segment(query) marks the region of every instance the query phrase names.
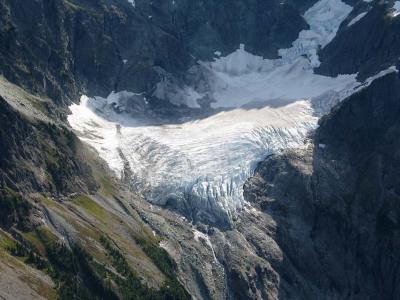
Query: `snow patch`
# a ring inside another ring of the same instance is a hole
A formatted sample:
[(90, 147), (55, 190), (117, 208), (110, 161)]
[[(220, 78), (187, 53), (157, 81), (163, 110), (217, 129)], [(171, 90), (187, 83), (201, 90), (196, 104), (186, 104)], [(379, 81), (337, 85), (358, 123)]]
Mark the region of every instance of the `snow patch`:
[(249, 53), (243, 47), (227, 57), (222, 58), (210, 64), (202, 64), (214, 74), (210, 78), (209, 86), (212, 86), (213, 92), (211, 96), (214, 101), (211, 105), (214, 108), (227, 107), (239, 107), (253, 103), (262, 103), (266, 105), (277, 100), (281, 100), (282, 102), (299, 99), (309, 99), (317, 96), (329, 90), (341, 91), (348, 88), (356, 82), (356, 75), (340, 75), (334, 78), (314, 74), (312, 67), (312, 61), (307, 58), (301, 56), (289, 63), (279, 60), (277, 61), (264, 59)]
[(95, 148), (118, 176), (122, 176), (124, 165), (128, 164), (133, 173), (132, 186), (140, 191), (149, 202), (163, 205), (170, 201), (178, 207), (190, 208), (194, 213), (217, 222), (222, 219), (230, 221), (246, 206), (243, 196), (243, 184), (253, 172), (257, 163), (268, 155), (279, 152), (284, 149), (306, 147), (304, 143), (309, 132), (317, 127), (316, 102), (323, 113), (334, 104), (369, 84), (377, 77), (396, 70), (392, 68), (384, 71), (362, 83), (356, 82), (356, 75), (342, 75), (332, 78), (314, 74), (313, 68), (320, 63), (316, 55), (318, 47), (326, 45), (335, 35), (339, 26), (351, 11), (351, 7), (338, 0), (321, 0), (305, 13), (305, 17), (311, 28), (302, 32), (291, 48), (280, 51), (281, 59), (270, 60), (248, 53), (243, 45), (234, 53), (211, 62), (200, 63), (194, 74), (206, 79), (195, 87), (188, 85), (180, 90), (180, 94), (170, 88), (175, 84), (167, 80), (159, 84), (156, 94), (163, 99), (172, 97), (176, 104), (187, 104), (194, 107), (201, 107), (197, 100), (207, 98), (212, 107), (225, 107), (230, 109), (202, 119), (179, 124), (152, 125), (146, 118), (147, 100), (142, 95), (127, 92), (111, 93), (108, 98), (82, 96), (80, 104), (73, 104), (70, 108), (72, 113), (68, 119), (81, 138)]
[[(178, 88), (174, 91), (169, 81), (160, 83), (155, 94), (159, 98), (166, 99), (175, 104), (183, 102), (190, 107), (199, 107), (199, 103), (208, 100), (212, 108), (226, 108), (239, 107), (253, 103), (268, 105), (268, 102), (279, 100), (286, 101), (315, 97), (329, 90), (340, 91), (356, 83), (356, 74), (350, 75), (343, 75), (333, 78), (314, 74), (313, 69), (320, 65), (317, 53), (318, 49), (325, 46), (334, 38), (340, 25), (352, 10), (350, 6), (339, 0), (320, 0), (305, 13), (304, 17), (311, 29), (301, 31), (297, 40), (293, 42), (292, 47), (279, 50), (280, 59), (265, 59), (247, 52), (244, 44), (240, 45), (239, 49), (226, 57), (218, 57), (212, 62), (200, 62), (190, 73), (199, 74), (194, 80), (193, 87), (189, 86)], [(168, 90), (168, 95), (164, 90)]]
[(135, 0), (128, 0), (129, 4), (130, 2), (135, 9), (136, 7), (136, 5)]
[(367, 13), (368, 12), (364, 12), (362, 13), (361, 13), (358, 15), (353, 19), (349, 22), (347, 26), (349, 27), (353, 25), (362, 19)]
[(393, 10), (392, 15), (394, 17), (396, 17), (400, 15), (400, 1), (395, 1), (393, 6)]
[(309, 59), (312, 67), (318, 67), (320, 63), (318, 58), (317, 53), (319, 47), (323, 48), (332, 41), (333, 38), (335, 37), (340, 25), (352, 11), (352, 7), (339, 0), (321, 0), (316, 3), (305, 13), (304, 17), (311, 29), (301, 31), (298, 39), (294, 42), (292, 47), (288, 49), (283, 49), (279, 51), (279, 53), (284, 61), (290, 61), (297, 60), (299, 56), (306, 55)]

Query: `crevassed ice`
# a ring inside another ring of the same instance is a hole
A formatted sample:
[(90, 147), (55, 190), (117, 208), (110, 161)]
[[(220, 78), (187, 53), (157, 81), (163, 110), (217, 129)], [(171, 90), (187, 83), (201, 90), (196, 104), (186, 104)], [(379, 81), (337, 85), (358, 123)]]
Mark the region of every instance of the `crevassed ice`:
[[(82, 97), (80, 105), (72, 105), (69, 120), (72, 127), (80, 132), (80, 137), (96, 148), (99, 153), (119, 175), (123, 170), (124, 162), (119, 153), (121, 151), (130, 165), (135, 177), (135, 187), (142, 191), (149, 201), (162, 205), (169, 199), (175, 199), (181, 207), (190, 206), (194, 212), (215, 214), (230, 217), (243, 205), (242, 186), (245, 180), (249, 177), (257, 162), (268, 154), (284, 149), (301, 146), (308, 131), (316, 126), (317, 118), (313, 116), (309, 101), (299, 101), (280, 108), (268, 108), (247, 110), (239, 109), (220, 113), (205, 119), (177, 125), (149, 126), (132, 126), (129, 119), (125, 120), (118, 116), (118, 122), (106, 120), (95, 112), (96, 100)], [(117, 124), (121, 124), (121, 129), (117, 131)]]
[[(133, 172), (133, 185), (142, 192), (149, 201), (159, 204), (165, 204), (167, 200), (173, 199), (176, 206), (208, 221), (231, 220), (244, 205), (242, 188), (245, 181), (252, 173), (257, 162), (267, 155), (284, 149), (303, 147), (305, 138), (309, 131), (317, 126), (317, 119), (313, 107), (314, 99), (322, 103), (327, 95), (334, 102), (353, 92), (358, 86), (355, 75), (344, 75), (333, 78), (313, 74), (313, 68), (320, 63), (316, 54), (319, 46), (324, 46), (332, 40), (342, 22), (351, 11), (351, 7), (338, 0), (321, 0), (306, 12), (304, 16), (311, 29), (302, 31), (291, 48), (279, 51), (282, 58), (274, 60), (264, 59), (246, 52), (244, 46), (226, 57), (221, 57), (212, 62), (200, 62), (197, 71), (202, 73), (205, 83), (185, 87), (184, 91), (170, 93), (161, 83), (158, 94), (173, 101), (184, 101), (191, 106), (199, 106), (197, 100), (207, 95), (214, 101), (210, 106), (231, 108), (204, 119), (173, 125), (152, 126), (126, 113), (115, 113), (115, 107), (121, 108), (121, 98), (135, 97), (131, 92), (113, 93), (106, 99), (97, 97), (92, 99), (83, 96), (79, 105), (72, 105), (69, 121), (81, 138), (93, 146), (117, 174), (121, 174), (126, 162)], [(136, 104), (141, 108), (146, 102)]]

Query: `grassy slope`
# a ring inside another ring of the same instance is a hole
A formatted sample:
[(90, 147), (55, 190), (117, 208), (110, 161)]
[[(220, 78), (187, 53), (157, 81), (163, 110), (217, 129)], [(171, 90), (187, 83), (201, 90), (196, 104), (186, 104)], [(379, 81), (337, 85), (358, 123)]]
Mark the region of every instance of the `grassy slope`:
[(45, 272), (38, 270), (27, 264), (28, 256), (18, 256), (10, 254), (10, 249), (14, 249), (18, 243), (12, 236), (0, 229), (0, 297), (7, 299), (11, 297), (22, 298), (31, 296), (38, 299), (56, 299), (56, 294), (54, 282), (51, 279)]
[[(4, 196), (0, 202), (8, 197), (20, 198), (22, 207), (28, 206), (31, 212), (22, 218), (14, 217), (14, 223), (6, 229), (14, 236), (6, 234), (0, 241), (0, 250), (6, 254), (1, 257), (17, 263), (23, 268), (40, 272), (40, 276), (50, 275), (55, 284), (46, 284), (26, 270), (21, 269), (28, 287), (33, 292), (49, 299), (54, 298), (56, 290), (59, 297), (66, 299), (73, 296), (71, 291), (84, 299), (92, 297), (96, 298), (155, 299), (182, 299), (189, 298), (176, 279), (173, 262), (159, 246), (160, 239), (155, 237), (150, 229), (140, 218), (138, 213), (128, 204), (135, 196), (125, 187), (114, 180), (105, 166), (92, 149), (87, 148), (78, 141), (72, 146), (77, 161), (83, 161), (91, 167), (93, 177), (98, 187), (97, 192), (91, 195), (80, 192), (71, 194), (53, 193), (38, 193), (34, 191), (22, 194), (10, 189), (5, 190), (13, 196)], [(57, 113), (51, 114), (51, 118), (43, 117), (43, 112), (49, 109), (48, 103), (6, 82), (0, 77), (0, 95), (28, 122), (39, 124), (51, 123), (53, 130), (67, 136), (71, 136), (64, 124), (56, 118)], [(0, 276), (0, 287), (7, 281)], [(11, 206), (11, 210), (18, 211), (18, 207)], [(126, 266), (121, 269), (121, 262)], [(72, 140), (77, 140), (73, 135)]]

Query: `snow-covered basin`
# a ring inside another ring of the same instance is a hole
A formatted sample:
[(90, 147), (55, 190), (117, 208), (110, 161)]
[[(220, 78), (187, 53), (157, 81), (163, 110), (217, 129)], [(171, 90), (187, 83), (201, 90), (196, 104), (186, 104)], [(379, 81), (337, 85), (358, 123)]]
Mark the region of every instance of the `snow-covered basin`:
[[(231, 212), (242, 206), (242, 186), (253, 170), (256, 163), (268, 154), (287, 148), (301, 147), (308, 131), (316, 126), (317, 118), (313, 116), (309, 101), (299, 101), (277, 108), (267, 107), (260, 109), (237, 109), (219, 113), (208, 118), (176, 125), (149, 126), (133, 125), (130, 120), (109, 121), (95, 113), (90, 99), (82, 97), (80, 105), (72, 105), (69, 120), (72, 127), (80, 133), (80, 138), (95, 147), (101, 156), (118, 175), (122, 172), (124, 163), (118, 150), (120, 150), (128, 161), (137, 180), (136, 185), (150, 201), (163, 205), (167, 199), (173, 198), (183, 201), (191, 201), (193, 206), (199, 209), (221, 209)], [(121, 124), (121, 130), (117, 130), (117, 124)]]
[(320, 0), (304, 14), (311, 28), (301, 32), (291, 48), (280, 50), (281, 59), (270, 60), (247, 53), (244, 46), (226, 57), (219, 58), (212, 62), (200, 62), (200, 67), (207, 70), (209, 91), (196, 90), (192, 86), (187, 101), (188, 106), (197, 106), (196, 101), (207, 93), (216, 101), (211, 106), (226, 109), (209, 117), (180, 124), (149, 125), (124, 113), (118, 114), (113, 111), (112, 106), (119, 105), (119, 97), (128, 97), (130, 93), (112, 93), (107, 99), (82, 96), (80, 104), (73, 104), (70, 108), (72, 113), (69, 117), (70, 124), (78, 133), (80, 138), (96, 148), (100, 155), (120, 177), (124, 166), (124, 162), (128, 162), (134, 176), (132, 183), (151, 202), (161, 204), (172, 198), (195, 213), (207, 214), (210, 218), (231, 218), (244, 207), (243, 184), (252, 173), (257, 163), (271, 153), (276, 153), (284, 149), (304, 147), (307, 134), (317, 126), (317, 117), (311, 104), (315, 98), (323, 101), (325, 94), (340, 100), (355, 91), (360, 84), (356, 80), (356, 75), (343, 75), (333, 78), (314, 74), (313, 68), (319, 65), (317, 47), (327, 45), (334, 37), (339, 26), (351, 11), (351, 7), (338, 0)]

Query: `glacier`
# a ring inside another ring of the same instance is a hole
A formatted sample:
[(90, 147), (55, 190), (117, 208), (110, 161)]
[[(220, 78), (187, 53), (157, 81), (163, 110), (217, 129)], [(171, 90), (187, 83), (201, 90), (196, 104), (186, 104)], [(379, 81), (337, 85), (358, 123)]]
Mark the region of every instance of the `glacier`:
[[(213, 223), (231, 223), (246, 206), (243, 196), (243, 184), (252, 174), (258, 162), (267, 156), (285, 149), (307, 147), (307, 135), (317, 127), (318, 118), (339, 101), (371, 82), (373, 78), (364, 83), (357, 82), (356, 74), (339, 76), (334, 78), (315, 74), (313, 69), (320, 64), (317, 52), (319, 47), (324, 47), (333, 39), (340, 25), (352, 11), (352, 7), (339, 0), (320, 0), (305, 13), (304, 17), (311, 28), (301, 31), (291, 48), (279, 50), (279, 59), (265, 59), (247, 52), (244, 44), (231, 54), (222, 58), (216, 50), (216, 58), (209, 62), (200, 62), (189, 71), (194, 80), (183, 87), (177, 87), (166, 80), (158, 85), (155, 95), (159, 98), (198, 109), (202, 107), (201, 99), (209, 99), (210, 108), (215, 109), (215, 113), (205, 118), (181, 122), (159, 124), (146, 115), (147, 99), (142, 95), (125, 91), (117, 93), (112, 92), (107, 98), (82, 96), (80, 103), (71, 105), (68, 120), (71, 126), (82, 140), (93, 146), (118, 177), (123, 177), (127, 166), (131, 173), (131, 187), (137, 190), (150, 202), (160, 205), (172, 205), (193, 220), (201, 220)], [(128, 106), (135, 107), (134, 114), (129, 112)]]
[[(129, 162), (135, 178), (132, 183), (149, 201), (163, 206), (169, 201), (176, 201), (175, 205), (183, 209), (187, 206), (198, 214), (209, 213), (208, 220), (217, 222), (220, 217), (232, 218), (238, 209), (243, 206), (242, 185), (251, 174), (257, 162), (267, 155), (283, 149), (302, 146), (307, 133), (316, 126), (317, 119), (312, 113), (310, 103), (306, 101), (297, 101), (281, 108), (245, 109), (237, 109), (219, 113), (204, 119), (181, 124), (134, 126), (129, 118), (124, 119), (120, 116), (116, 115), (108, 119), (98, 114), (94, 108), (100, 101), (83, 97), (80, 104), (71, 106), (72, 115), (68, 118), (71, 126), (79, 132), (81, 139), (93, 146), (116, 173), (122, 176), (125, 160)], [(116, 127), (119, 123), (121, 128)]]

